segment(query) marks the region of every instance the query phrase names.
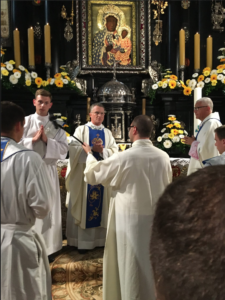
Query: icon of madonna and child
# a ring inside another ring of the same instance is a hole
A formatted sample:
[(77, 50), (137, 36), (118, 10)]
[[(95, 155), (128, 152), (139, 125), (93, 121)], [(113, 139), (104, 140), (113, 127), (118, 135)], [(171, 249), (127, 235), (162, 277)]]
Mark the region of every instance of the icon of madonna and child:
[(108, 5), (99, 11), (97, 21), (100, 29), (95, 35), (93, 41), (93, 55), (92, 60), (94, 65), (112, 66), (115, 60), (120, 61), (118, 65), (125, 66), (131, 65), (131, 58), (132, 44), (130, 39), (131, 33), (131, 28), (125, 24), (125, 17), (123, 12), (117, 7), (113, 5)]

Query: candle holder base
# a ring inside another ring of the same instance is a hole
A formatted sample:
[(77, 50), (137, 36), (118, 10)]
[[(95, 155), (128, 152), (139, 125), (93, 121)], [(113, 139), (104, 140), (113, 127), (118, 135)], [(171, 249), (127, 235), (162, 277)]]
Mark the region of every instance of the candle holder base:
[(28, 68), (29, 70), (34, 71), (35, 69), (35, 65), (29, 65)]
[(47, 70), (46, 71), (46, 79), (48, 80), (50, 77), (50, 69), (52, 66), (52, 64), (50, 63), (45, 63), (45, 66)]
[(181, 79), (184, 83), (184, 78), (185, 66), (183, 65), (181, 65), (179, 69), (180, 77), (180, 81)]

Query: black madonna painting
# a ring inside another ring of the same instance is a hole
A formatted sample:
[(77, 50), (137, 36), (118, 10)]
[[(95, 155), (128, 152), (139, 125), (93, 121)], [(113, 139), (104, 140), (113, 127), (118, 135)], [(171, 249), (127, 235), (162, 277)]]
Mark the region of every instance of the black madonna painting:
[(99, 5), (93, 8), (92, 15), (92, 45), (90, 45), (92, 48), (92, 56), (90, 61), (89, 59), (89, 63), (93, 65), (112, 66), (114, 61), (115, 60), (119, 61), (119, 65), (123, 66), (136, 65), (136, 59), (134, 59), (134, 46), (136, 50), (136, 46), (137, 45), (133, 45), (131, 38), (135, 36), (134, 31), (132, 34), (132, 16), (135, 12), (135, 7), (131, 2), (127, 2), (127, 4), (131, 3), (133, 5), (123, 5), (126, 3), (124, 1), (122, 5), (117, 5), (111, 4), (103, 5)]

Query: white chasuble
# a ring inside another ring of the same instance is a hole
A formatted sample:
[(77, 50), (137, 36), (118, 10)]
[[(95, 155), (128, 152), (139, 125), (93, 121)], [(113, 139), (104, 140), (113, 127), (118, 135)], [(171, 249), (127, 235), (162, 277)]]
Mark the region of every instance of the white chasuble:
[[(109, 203), (111, 192), (110, 188), (104, 188), (101, 221), (101, 226), (93, 228), (86, 228), (87, 195), (87, 185), (84, 181), (84, 174), (83, 174), (86, 164), (86, 160), (87, 156), (80, 143), (74, 140), (69, 146), (70, 157), (66, 175), (67, 201), (68, 210), (67, 213), (67, 226), (66, 230), (67, 240), (69, 245), (78, 247), (78, 249), (92, 249), (98, 246), (104, 246), (105, 242), (106, 230), (108, 217)], [(75, 131), (74, 135), (83, 142), (89, 144), (89, 127), (100, 130), (104, 130), (105, 138), (105, 147), (103, 151), (103, 157), (104, 159), (110, 156), (114, 153), (118, 151), (118, 148), (110, 130), (106, 129), (103, 125), (95, 126), (89, 121), (86, 125), (78, 127)]]
[[(56, 165), (57, 159), (65, 159), (68, 151), (68, 144), (65, 132), (61, 129), (55, 130), (49, 120), (49, 116), (41, 116), (36, 113), (25, 118), (24, 134), (20, 143), (21, 143), (26, 147), (33, 150), (38, 153), (46, 164), (51, 179), (52, 185), (54, 188), (54, 204), (52, 210), (47, 217), (42, 220), (36, 220), (35, 225), (37, 232), (41, 233), (45, 241), (48, 255), (58, 251), (62, 248), (62, 230), (61, 209), (61, 205), (59, 184), (59, 180)], [(43, 125), (48, 139), (47, 145), (41, 140), (36, 143), (32, 143), (32, 139), (38, 130), (40, 129), (41, 125)]]
[[(35, 300), (47, 300), (51, 299), (51, 278), (49, 265), (44, 241), (41, 236), (35, 230), (34, 226), (36, 218), (43, 219), (51, 211), (53, 204), (53, 200), (52, 196), (53, 190), (46, 166), (38, 154), (29, 150), (10, 139), (8, 146), (4, 152), (3, 160), (1, 163), (1, 299), (14, 300), (26, 300), (30, 299)], [(4, 139), (2, 136), (1, 141), (1, 146)]]
[(215, 113), (211, 113), (208, 117), (206, 117), (200, 125), (199, 129), (199, 133), (196, 135), (197, 139), (196, 139), (199, 143), (197, 149), (199, 159), (194, 159), (196, 158), (191, 157), (187, 175), (189, 175), (199, 169), (203, 168), (203, 163), (201, 163), (205, 160), (219, 155), (219, 153), (215, 145), (215, 134), (214, 130), (221, 125), (219, 114), (216, 111)]
[(154, 280), (151, 267), (149, 249), (152, 223), (156, 204), (158, 199), (161, 195), (166, 187), (172, 180), (172, 172), (169, 157), (165, 152), (153, 146), (150, 140), (138, 140), (133, 143), (133, 147), (123, 152), (115, 154), (106, 160), (99, 162), (91, 155), (88, 155), (85, 172), (85, 181), (92, 185), (100, 183), (105, 187), (112, 187), (112, 195), (110, 204), (108, 224), (103, 263), (103, 300), (155, 300), (155, 295)]

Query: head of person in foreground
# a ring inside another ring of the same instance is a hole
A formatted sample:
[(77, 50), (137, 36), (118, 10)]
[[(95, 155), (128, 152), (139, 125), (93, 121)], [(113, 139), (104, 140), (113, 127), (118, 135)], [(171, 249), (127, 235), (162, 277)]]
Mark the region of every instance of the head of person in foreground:
[(9, 101), (5, 101), (1, 102), (1, 136), (6, 137), (8, 137), (14, 140), (18, 143), (21, 139), (23, 135), (25, 119), (25, 114), (22, 108), (14, 103)]
[(148, 116), (144, 115), (137, 115), (133, 120), (131, 124), (128, 128), (128, 134), (131, 141), (131, 142), (135, 142), (136, 140), (143, 139), (148, 139), (148, 141), (150, 137), (152, 132), (153, 126), (152, 120)]
[(219, 153), (222, 154), (224, 151), (225, 153), (225, 125), (221, 125), (223, 126), (218, 127), (214, 130), (215, 134), (215, 145), (217, 148)]
[(225, 166), (212, 166), (198, 171), (187, 177), (174, 182), (168, 186), (164, 193), (158, 201), (155, 215), (153, 223), (151, 243), (150, 248), (150, 254), (155, 280), (156, 296), (156, 300), (210, 300), (215, 299), (220, 300), (225, 299), (225, 200), (224, 192), (225, 174)]

